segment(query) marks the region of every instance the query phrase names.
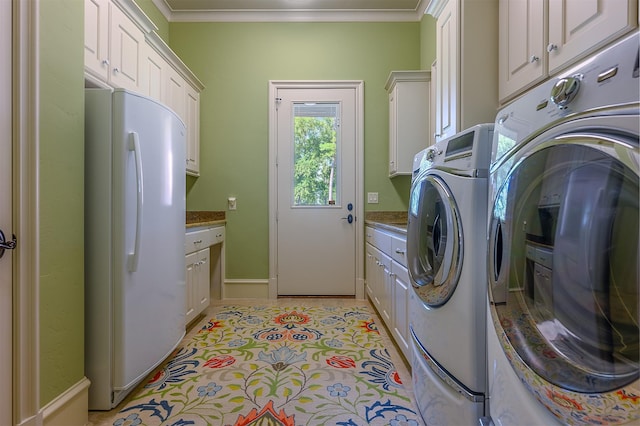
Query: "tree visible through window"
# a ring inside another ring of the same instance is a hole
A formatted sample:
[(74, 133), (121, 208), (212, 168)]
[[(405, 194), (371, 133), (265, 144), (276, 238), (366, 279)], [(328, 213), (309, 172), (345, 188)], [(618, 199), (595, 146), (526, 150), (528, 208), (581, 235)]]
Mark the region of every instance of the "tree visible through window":
[(336, 204), (337, 195), (337, 156), (339, 116), (339, 105), (334, 103), (301, 103), (294, 105), (294, 186), (293, 201), (295, 206), (323, 206)]

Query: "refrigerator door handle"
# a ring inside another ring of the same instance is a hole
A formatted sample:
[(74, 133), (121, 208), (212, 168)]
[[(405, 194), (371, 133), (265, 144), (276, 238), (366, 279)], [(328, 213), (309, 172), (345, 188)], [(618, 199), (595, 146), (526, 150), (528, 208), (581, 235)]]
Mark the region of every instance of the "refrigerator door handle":
[(143, 184), (142, 163), (140, 146), (138, 134), (132, 131), (129, 135), (129, 142), (128, 147), (129, 151), (133, 151), (135, 156), (136, 176), (137, 189), (136, 210), (136, 225), (134, 247), (133, 252), (128, 255), (128, 268), (129, 272), (135, 272), (138, 266), (138, 262), (140, 245), (140, 236), (142, 224), (143, 194)]

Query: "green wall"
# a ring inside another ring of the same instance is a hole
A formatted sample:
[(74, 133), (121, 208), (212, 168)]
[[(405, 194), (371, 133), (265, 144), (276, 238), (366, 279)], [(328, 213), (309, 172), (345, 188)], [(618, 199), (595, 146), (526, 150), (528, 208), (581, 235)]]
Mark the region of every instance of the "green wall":
[(364, 205), (367, 210), (407, 210), (410, 178), (402, 177), (391, 180), (387, 176), (388, 146), (388, 100), (384, 86), (390, 71), (419, 69), (420, 63), (420, 22), (405, 23), (170, 23), (170, 46), (207, 87), (201, 95), (201, 125), (200, 178), (188, 178), (187, 210), (226, 210), (226, 197), (237, 196), (238, 211), (227, 211), (226, 277), (233, 279), (267, 279), (268, 272), (268, 81), (288, 79), (303, 80), (363, 80), (365, 105), (365, 192), (379, 192), (379, 204)]
[(429, 71), (431, 70), (431, 66), (436, 57), (436, 46), (435, 42), (436, 38), (436, 19), (429, 15), (424, 15), (420, 24), (420, 57), (421, 69)]
[(136, 3), (143, 11), (154, 23), (158, 28), (157, 33), (165, 42), (165, 43), (169, 44), (169, 24), (167, 20), (164, 16), (158, 9), (155, 5), (152, 0), (135, 0)]
[(76, 0), (48, 0), (40, 2), (40, 113), (39, 173), (40, 291), (39, 295), (40, 333), (40, 402), (43, 406), (81, 380), (84, 375), (84, 232), (83, 228), (84, 196), (84, 55), (83, 38), (84, 2)]

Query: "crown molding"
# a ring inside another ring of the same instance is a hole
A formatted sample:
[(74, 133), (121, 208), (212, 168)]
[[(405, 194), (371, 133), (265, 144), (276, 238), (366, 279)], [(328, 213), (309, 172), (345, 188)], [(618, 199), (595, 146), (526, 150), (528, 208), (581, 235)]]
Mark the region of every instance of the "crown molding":
[(172, 10), (164, 0), (151, 0), (169, 22), (419, 22), (424, 14), (424, 4), (428, 0), (421, 0), (415, 10), (364, 11), (360, 10), (304, 10), (298, 9), (284, 10), (192, 10), (186, 11)]

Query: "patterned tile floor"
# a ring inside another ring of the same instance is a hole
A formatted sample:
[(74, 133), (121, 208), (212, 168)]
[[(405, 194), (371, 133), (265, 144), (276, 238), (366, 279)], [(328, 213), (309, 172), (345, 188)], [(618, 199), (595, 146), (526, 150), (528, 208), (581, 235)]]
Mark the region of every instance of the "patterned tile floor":
[[(269, 306), (290, 305), (295, 304), (309, 306), (339, 307), (366, 306), (373, 312), (375, 321), (379, 326), (380, 334), (388, 349), (408, 395), (413, 396), (409, 362), (400, 353), (398, 349), (389, 337), (389, 331), (382, 326), (383, 322), (368, 300), (360, 300), (341, 298), (284, 298), (275, 300), (236, 299), (221, 301), (214, 301), (201, 318), (197, 320), (187, 333), (184, 339), (189, 339), (196, 334), (217, 310), (224, 305), (254, 305)], [(127, 404), (130, 398), (126, 398), (118, 407), (110, 411), (89, 411), (89, 426), (112, 426), (119, 410)], [(414, 410), (417, 411), (414, 402)], [(143, 384), (148, 381), (144, 379)]]

